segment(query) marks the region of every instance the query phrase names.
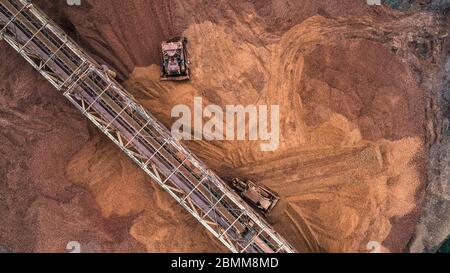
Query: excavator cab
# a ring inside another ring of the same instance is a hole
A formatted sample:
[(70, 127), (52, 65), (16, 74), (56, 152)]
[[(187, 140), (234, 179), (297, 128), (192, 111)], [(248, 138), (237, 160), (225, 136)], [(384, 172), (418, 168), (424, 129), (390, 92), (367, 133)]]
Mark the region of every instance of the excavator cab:
[(262, 211), (266, 215), (270, 213), (279, 201), (279, 197), (276, 194), (265, 187), (257, 184), (249, 180), (245, 181), (241, 180), (238, 178), (234, 178), (232, 181), (232, 185), (235, 190), (251, 205), (256, 208)]
[(189, 80), (190, 78), (189, 59), (188, 55), (187, 46), (188, 40), (185, 38), (176, 37), (168, 41), (163, 42), (161, 45), (162, 56), (161, 65), (161, 81), (178, 81)]

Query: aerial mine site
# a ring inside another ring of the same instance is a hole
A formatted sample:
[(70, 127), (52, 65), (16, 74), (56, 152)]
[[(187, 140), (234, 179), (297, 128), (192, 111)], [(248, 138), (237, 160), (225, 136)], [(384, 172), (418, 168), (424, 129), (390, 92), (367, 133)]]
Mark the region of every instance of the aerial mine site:
[(49, 0), (0, 0), (0, 252), (39, 253), (97, 252), (108, 253), (214, 253), (238, 252), (261, 253), (366, 253), (371, 252), (394, 253), (450, 252), (450, 0), (381, 1), (363, 0)]

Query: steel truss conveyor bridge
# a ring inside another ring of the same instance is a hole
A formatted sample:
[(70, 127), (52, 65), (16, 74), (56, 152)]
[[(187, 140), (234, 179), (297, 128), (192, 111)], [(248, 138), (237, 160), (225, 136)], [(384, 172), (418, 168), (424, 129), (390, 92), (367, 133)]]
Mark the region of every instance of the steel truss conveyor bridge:
[(0, 38), (7, 42), (90, 120), (131, 158), (154, 180), (162, 187), (188, 211), (208, 230), (233, 252), (258, 253), (291, 253), (295, 250), (260, 216), (249, 206), (213, 172), (176, 140), (172, 137), (170, 133), (155, 117), (146, 110), (116, 81), (108, 76), (104, 69), (83, 50), (62, 30), (39, 9), (26, 0), (0, 0)]

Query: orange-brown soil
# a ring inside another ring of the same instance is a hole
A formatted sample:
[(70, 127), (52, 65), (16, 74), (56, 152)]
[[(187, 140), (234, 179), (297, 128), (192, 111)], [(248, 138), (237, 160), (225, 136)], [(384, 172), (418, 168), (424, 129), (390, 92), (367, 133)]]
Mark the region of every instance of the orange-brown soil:
[[(381, 242), (384, 251), (398, 252), (404, 250), (417, 222), (424, 188), (426, 154), (425, 115), (427, 91), (423, 87), (411, 63), (420, 64), (421, 60), (411, 59), (413, 48), (408, 47), (408, 41), (417, 35), (419, 27), (436, 36), (437, 28), (434, 15), (428, 12), (405, 14), (382, 8), (370, 8), (361, 1), (301, 1), (287, 0), (257, 1), (104, 1), (84, 1), (81, 8), (65, 7), (61, 2), (37, 1), (99, 60), (111, 64), (119, 73), (131, 93), (168, 126), (174, 121), (170, 116), (171, 107), (181, 103), (192, 106), (194, 96), (202, 96), (205, 104), (258, 104), (281, 105), (281, 140), (279, 149), (269, 153), (260, 152), (258, 143), (246, 141), (186, 142), (187, 146), (221, 176), (227, 179), (234, 177), (248, 178), (268, 186), (281, 196), (281, 201), (268, 220), (301, 252), (365, 252), (370, 241)], [(90, 125), (66, 101), (2, 44), (0, 75), (2, 80), (0, 101), (6, 110), (0, 117), (2, 127), (0, 148), (5, 156), (0, 159), (1, 196), (0, 203), (0, 241), (18, 251), (64, 251), (66, 242), (74, 240), (97, 243), (106, 251), (193, 252), (226, 250), (117, 148)], [(161, 40), (180, 34), (188, 36), (192, 61), (192, 81), (188, 83), (159, 82), (158, 47)]]

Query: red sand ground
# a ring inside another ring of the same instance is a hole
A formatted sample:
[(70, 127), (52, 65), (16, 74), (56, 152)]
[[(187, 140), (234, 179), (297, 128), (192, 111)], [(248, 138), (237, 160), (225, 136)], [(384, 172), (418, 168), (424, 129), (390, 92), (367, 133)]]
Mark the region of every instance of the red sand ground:
[[(361, 1), (307, 1), (283, 0), (251, 1), (202, 1), (198, 0), (148, 1), (83, 1), (82, 8), (67, 7), (65, 3), (41, 0), (36, 2), (101, 61), (111, 64), (135, 96), (167, 125), (171, 125), (170, 108), (179, 103), (192, 104), (193, 96), (202, 95), (206, 103), (224, 104), (280, 104), (282, 112), (280, 149), (272, 153), (260, 153), (251, 142), (194, 142), (186, 144), (221, 176), (250, 178), (268, 186), (281, 195), (282, 201), (268, 220), (301, 251), (365, 252), (368, 241), (380, 241), (385, 251), (402, 251), (412, 234), (421, 206), (426, 161), (425, 115), (427, 90), (423, 87), (411, 65), (414, 48), (408, 47), (408, 41), (418, 35), (419, 26), (434, 35), (437, 27), (432, 14), (422, 13), (407, 15), (380, 8), (370, 8)], [(98, 244), (103, 251), (226, 251), (204, 229), (103, 136), (10, 49), (1, 43), (0, 125), (0, 178), (0, 242), (17, 251), (64, 251), (68, 241)], [(188, 84), (159, 83), (158, 76), (159, 42), (179, 33), (189, 36), (193, 66), (193, 80)], [(429, 59), (413, 60), (420, 71)]]

